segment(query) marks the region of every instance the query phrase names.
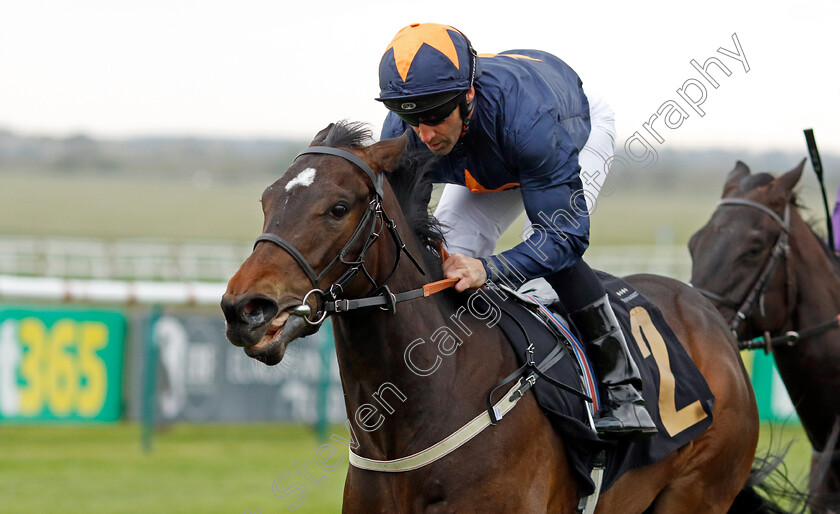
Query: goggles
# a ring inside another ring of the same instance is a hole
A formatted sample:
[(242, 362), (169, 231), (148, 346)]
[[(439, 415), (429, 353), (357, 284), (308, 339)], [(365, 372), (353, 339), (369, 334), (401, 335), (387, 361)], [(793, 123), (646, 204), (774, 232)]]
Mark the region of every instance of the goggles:
[(417, 108), (417, 112), (410, 111), (406, 111), (404, 106), (407, 103), (403, 100), (388, 100), (384, 101), (387, 108), (393, 111), (404, 121), (411, 126), (416, 127), (421, 124), (429, 126), (435, 126), (441, 124), (453, 114), (458, 107), (462, 99), (463, 95), (459, 95), (442, 104), (432, 108), (422, 110)]

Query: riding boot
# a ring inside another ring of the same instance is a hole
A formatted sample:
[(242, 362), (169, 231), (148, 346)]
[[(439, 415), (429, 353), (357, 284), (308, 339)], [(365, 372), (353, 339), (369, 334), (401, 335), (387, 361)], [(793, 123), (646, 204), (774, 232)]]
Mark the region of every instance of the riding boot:
[(656, 426), (644, 406), (644, 400), (640, 393), (642, 386), (642, 381), (638, 368), (630, 355), (626, 340), (606, 295), (569, 316), (586, 342), (587, 352), (594, 362), (600, 381), (607, 389), (607, 400), (600, 412), (600, 417), (595, 422), (596, 431), (604, 437), (640, 438), (650, 436), (657, 432)]

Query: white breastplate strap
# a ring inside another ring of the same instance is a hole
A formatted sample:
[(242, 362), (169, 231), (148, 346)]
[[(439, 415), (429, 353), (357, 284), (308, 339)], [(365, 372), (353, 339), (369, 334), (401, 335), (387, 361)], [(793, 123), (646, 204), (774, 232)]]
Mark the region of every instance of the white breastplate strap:
[[(476, 436), (491, 424), (491, 420), (487, 410), (483, 412), (449, 436), (432, 446), (412, 455), (392, 460), (375, 460), (359, 456), (350, 449), (349, 454), (349, 462), (354, 466), (361, 469), (384, 472), (405, 472), (423, 467), (447, 455)], [(521, 397), (513, 392), (520, 386), (521, 379), (516, 381), (499, 402), (493, 406), (498, 419), (502, 419), (504, 415), (514, 407)]]

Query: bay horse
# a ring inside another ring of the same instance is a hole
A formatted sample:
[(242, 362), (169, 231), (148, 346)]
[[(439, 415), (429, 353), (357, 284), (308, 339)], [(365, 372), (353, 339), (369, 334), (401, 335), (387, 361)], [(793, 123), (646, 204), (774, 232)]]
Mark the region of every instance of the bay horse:
[[(477, 414), (485, 412), (487, 392), (518, 366), (512, 349), (500, 327), (469, 316), (459, 318), (471, 335), (459, 345), (440, 338), (438, 344), (422, 344), (453, 320), (465, 297), (451, 289), (396, 305), (409, 293), (440, 277), (441, 237), (427, 211), (431, 187), (406, 153), (407, 135), (366, 145), (371, 134), (360, 125), (343, 122), (322, 129), (281, 178), (263, 192), (264, 227), (252, 253), (230, 281), (221, 303), (228, 339), (249, 356), (271, 366), (281, 361), (291, 341), (315, 331), (330, 307), (333, 313), (335, 345), (348, 416), (355, 424), (356, 454), (368, 459), (392, 460), (415, 454), (447, 438)], [(698, 438), (655, 463), (628, 471), (600, 496), (596, 512), (625, 513), (726, 512), (749, 477), (758, 435), (757, 407), (747, 375), (726, 324), (713, 305), (689, 286), (667, 278), (645, 275), (627, 279), (657, 305), (704, 376), (715, 397), (712, 425)], [(563, 441), (529, 393), (495, 425), (433, 463), (405, 472), (371, 471), (350, 465), (346, 478), (343, 503), (344, 512), (577, 512), (578, 485), (571, 475)], [(407, 370), (406, 348), (415, 367), (429, 372), (423, 375)], [(351, 309), (365, 303), (373, 307)]]
[(799, 181), (805, 164), (805, 159), (798, 166), (776, 178), (768, 173), (754, 173), (740, 160), (726, 178), (721, 200), (708, 223), (691, 237), (689, 247), (693, 262), (691, 283), (710, 297), (741, 339), (753, 338), (773, 354), (780, 374), (815, 453), (814, 465), (820, 460), (828, 468), (819, 472), (812, 466), (811, 492), (815, 504), (840, 504), (840, 452), (836, 446), (840, 409), (840, 331), (837, 320), (840, 309), (840, 264), (831, 251), (803, 219), (799, 211), (794, 188)]

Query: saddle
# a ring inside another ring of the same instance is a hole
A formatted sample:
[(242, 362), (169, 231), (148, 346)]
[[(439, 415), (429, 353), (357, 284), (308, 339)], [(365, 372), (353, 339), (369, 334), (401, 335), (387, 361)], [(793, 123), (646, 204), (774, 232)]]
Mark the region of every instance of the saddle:
[(502, 314), (499, 323), (511, 343), (525, 377), (524, 388), (530, 386), (541, 409), (564, 440), (570, 466), (579, 483), (579, 496), (584, 497), (594, 493), (595, 485), (591, 473), (596, 464), (605, 464), (601, 488), (605, 492), (623, 473), (658, 461), (700, 435), (711, 425), (714, 397), (703, 377), (656, 306), (623, 280), (602, 272), (597, 272), (608, 293), (613, 308), (625, 334), (632, 357), (638, 365), (643, 381), (642, 393), (648, 410), (660, 431), (652, 437), (638, 441), (600, 439), (592, 428), (591, 417), (597, 416), (598, 404), (606, 399), (606, 391), (600, 391), (576, 330), (567, 320), (567, 315), (559, 302), (550, 303), (554, 294), (549, 285), (529, 282), (517, 291), (497, 286), (489, 286), (487, 297), (496, 302)]

